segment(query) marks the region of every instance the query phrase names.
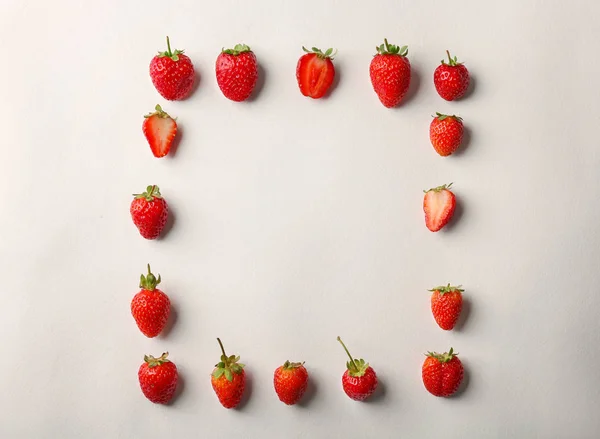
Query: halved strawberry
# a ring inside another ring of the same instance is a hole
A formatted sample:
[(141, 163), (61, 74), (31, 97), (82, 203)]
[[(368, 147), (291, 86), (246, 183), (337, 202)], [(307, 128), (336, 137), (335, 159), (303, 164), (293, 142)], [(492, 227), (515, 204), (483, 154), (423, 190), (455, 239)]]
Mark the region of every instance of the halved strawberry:
[(441, 186), (424, 191), (425, 193), (423, 204), (423, 208), (425, 215), (425, 222), (428, 229), (433, 232), (437, 232), (449, 222), (454, 212), (456, 206), (456, 202), (454, 194), (449, 189), (453, 183), (450, 184)]
[(303, 46), (303, 50), (307, 53), (300, 58), (297, 65), (296, 74), (299, 87), (302, 95), (317, 99), (325, 95), (332, 83), (335, 76), (335, 69), (332, 60), (334, 55), (334, 51), (331, 47), (324, 52), (314, 46), (310, 51)]
[(151, 149), (154, 156), (159, 158), (167, 155), (171, 149), (172, 143), (177, 133), (177, 123), (171, 116), (162, 110), (161, 106), (157, 104), (155, 108), (156, 111), (145, 116), (143, 124), (143, 132), (149, 143)]

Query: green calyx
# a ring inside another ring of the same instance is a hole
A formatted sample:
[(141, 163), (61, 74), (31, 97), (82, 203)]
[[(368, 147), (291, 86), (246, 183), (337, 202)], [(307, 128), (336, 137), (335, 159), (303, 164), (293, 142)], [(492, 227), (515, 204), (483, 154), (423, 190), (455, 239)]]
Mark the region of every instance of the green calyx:
[(179, 55), (185, 52), (182, 50), (175, 49), (177, 50), (172, 51), (170, 45), (169, 37), (167, 35), (166, 40), (167, 38), (167, 44), (168, 50), (164, 52), (159, 51), (158, 56), (159, 57), (168, 57), (172, 59), (174, 61), (178, 61), (179, 59)]
[(171, 118), (171, 116), (163, 110), (159, 104), (158, 103), (155, 107), (155, 111), (148, 114), (143, 117), (148, 118), (149, 118), (153, 116), (157, 116), (161, 118)]
[(251, 51), (250, 47), (244, 44), (236, 44), (233, 49), (222, 49), (222, 53), (228, 54), (236, 56), (242, 53), (248, 52), (252, 52)]
[(155, 290), (157, 285), (161, 283), (161, 277), (159, 273), (158, 280), (151, 271), (149, 263), (147, 266), (148, 270), (148, 273), (145, 277), (143, 273), (140, 278), (140, 282), (139, 287), (145, 290), (151, 291)]
[(144, 357), (144, 361), (149, 365), (147, 366), (151, 368), (162, 365), (162, 364), (170, 362), (167, 358), (168, 354), (168, 352), (164, 352), (159, 358), (156, 358), (150, 355), (145, 355)]
[(147, 187), (146, 191), (140, 194), (133, 194), (136, 199), (142, 199), (142, 198), (149, 202), (151, 202), (156, 198), (161, 198), (160, 190), (158, 186), (154, 185), (150, 186), (147, 186)]
[(448, 115), (437, 112), (436, 111), (436, 116), (431, 116), (436, 118), (441, 121), (442, 121), (448, 118), (451, 118), (458, 121), (462, 121), (462, 118), (458, 116), (454, 115)]
[(434, 352), (429, 352), (425, 354), (426, 356), (434, 358), (443, 363), (449, 362), (451, 360), (456, 356), (458, 355), (458, 353), (454, 353), (452, 348), (450, 348), (449, 352), (444, 352), (446, 353), (441, 354)]
[(229, 382), (233, 381), (233, 374), (241, 374), (245, 365), (237, 362), (241, 359), (239, 358), (241, 357), (233, 355), (228, 357), (225, 352), (223, 345), (220, 339), (216, 338), (219, 344), (222, 352), (220, 359), (221, 361), (215, 365), (216, 368), (211, 375), (215, 378), (220, 378), (223, 374)]
[[(463, 64), (457, 61), (457, 57), (452, 58), (448, 50), (446, 50), (447, 56), (448, 56), (448, 60), (447, 65), (452, 66), (456, 66), (461, 65)], [(444, 66), (446, 64), (445, 60), (441, 60), (441, 62)]]
[(299, 367), (303, 366), (304, 362), (300, 363), (301, 362), (293, 362), (287, 361), (282, 365), (283, 370), (293, 370)]
[(453, 292), (458, 292), (462, 293), (464, 290), (461, 285), (457, 286), (451, 286), (449, 282), (446, 286), (441, 286), (435, 287), (427, 291), (433, 292), (436, 291), (441, 295), (442, 295)]
[(407, 56), (408, 52), (408, 46), (404, 46), (400, 47), (401, 46), (392, 45), (388, 43), (387, 39), (384, 39), (384, 43), (376, 47), (377, 54), (384, 55), (392, 55)]
[(364, 359), (354, 359), (351, 355), (343, 342), (338, 335), (337, 340), (343, 347), (345, 351), (350, 359), (346, 364), (348, 371), (350, 376), (357, 377), (361, 377), (365, 374), (368, 367), (369, 367), (369, 363), (366, 363)]
[(307, 49), (306, 47), (302, 46), (303, 51), (307, 53), (312, 53), (316, 54), (318, 58), (323, 59), (329, 59), (333, 60), (335, 55), (337, 54), (337, 49), (329, 48), (324, 52), (323, 52), (319, 49), (315, 47), (312, 47), (311, 50)]
[(422, 192), (426, 193), (432, 191), (437, 192), (441, 192), (439, 191), (450, 189), (453, 183), (449, 183), (451, 184), (444, 184), (444, 185), (429, 189), (430, 190), (425, 190)]

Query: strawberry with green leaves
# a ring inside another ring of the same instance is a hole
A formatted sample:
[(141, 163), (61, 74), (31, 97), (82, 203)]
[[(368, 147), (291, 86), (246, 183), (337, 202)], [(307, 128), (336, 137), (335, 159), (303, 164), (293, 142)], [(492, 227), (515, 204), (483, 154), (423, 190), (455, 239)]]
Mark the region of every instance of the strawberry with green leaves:
[(166, 156), (170, 150), (177, 133), (177, 125), (176, 120), (172, 118), (169, 114), (162, 110), (161, 106), (157, 104), (155, 107), (155, 111), (144, 116), (144, 120), (142, 130), (150, 146), (151, 151), (155, 157), (160, 158)]
[(296, 71), (296, 76), (300, 90), (303, 95), (314, 99), (318, 99), (324, 96), (332, 85), (335, 75), (335, 68), (332, 61), (335, 54), (333, 48), (329, 48), (324, 52), (314, 46), (310, 51), (303, 46), (302, 48), (305, 53), (298, 61)]
[(151, 61), (149, 70), (152, 82), (156, 89), (162, 97), (168, 100), (181, 100), (186, 98), (191, 92), (193, 88), (195, 80), (195, 71), (192, 62), (188, 56), (183, 53), (183, 50), (171, 50), (169, 38), (167, 35), (167, 51), (158, 53)]
[(461, 144), (463, 138), (464, 130), (462, 119), (459, 116), (437, 113), (430, 125), (430, 140), (436, 152), (441, 156), (449, 156), (457, 150)]
[(220, 360), (213, 371), (211, 377), (211, 384), (221, 404), (226, 408), (234, 408), (240, 403), (245, 387), (245, 378), (244, 364), (239, 363), (240, 357), (234, 355), (227, 357), (221, 340), (217, 337), (222, 353)]
[(470, 76), (468, 71), (464, 64), (457, 61), (457, 57), (452, 58), (448, 50), (446, 51), (448, 58), (448, 64), (443, 59), (440, 65), (434, 70), (434, 83), (436, 90), (441, 97), (448, 101), (452, 101), (461, 98), (466, 92), (468, 88), (470, 80)]
[(130, 214), (135, 225), (138, 229), (140, 234), (145, 238), (151, 240), (158, 238), (165, 226), (167, 221), (169, 209), (166, 200), (162, 197), (158, 186), (154, 185), (147, 187), (146, 191), (140, 194), (135, 194), (130, 206)]
[(452, 330), (459, 319), (462, 308), (463, 299), (461, 286), (452, 286), (449, 284), (446, 286), (438, 286), (428, 291), (432, 291), (431, 300), (431, 309), (435, 320), (440, 327), (445, 330)]
[(454, 193), (450, 190), (452, 183), (424, 191), (423, 209), (425, 214), (425, 222), (428, 229), (433, 232), (437, 232), (447, 225), (454, 213), (456, 206), (456, 199)]
[(144, 356), (144, 362), (140, 367), (138, 371), (138, 378), (141, 389), (144, 395), (153, 403), (166, 404), (172, 399), (176, 390), (178, 381), (178, 371), (176, 365), (167, 359), (168, 351), (158, 358), (148, 355)]
[(351, 355), (339, 336), (338, 335), (337, 339), (343, 347), (350, 360), (346, 364), (347, 368), (342, 377), (342, 384), (344, 392), (352, 399), (358, 401), (363, 401), (373, 394), (377, 387), (378, 383), (378, 378), (373, 368), (362, 359), (354, 359)]
[(383, 45), (376, 47), (377, 52), (370, 64), (370, 76), (373, 88), (382, 104), (387, 108), (391, 108), (397, 106), (406, 94), (410, 85), (411, 75), (411, 67), (410, 62), (407, 56), (408, 52), (408, 46), (401, 47), (389, 44), (386, 38)]
[(427, 357), (422, 366), (422, 378), (425, 388), (432, 394), (439, 397), (447, 397), (453, 395), (458, 389), (464, 377), (464, 368), (456, 353), (451, 348), (449, 352), (441, 354), (434, 352), (429, 352), (425, 355)]
[(139, 287), (142, 289), (133, 297), (131, 304), (131, 312), (138, 327), (145, 336), (152, 338), (160, 334), (164, 328), (168, 320), (170, 313), (170, 300), (166, 294), (156, 287), (161, 281), (160, 274), (157, 279), (151, 271), (149, 263), (147, 276), (141, 275)]
[(217, 58), (216, 63), (216, 76), (218, 85), (225, 97), (233, 101), (240, 102), (249, 98), (253, 91), (256, 85), (258, 77), (258, 67), (256, 57), (250, 47), (244, 44), (236, 44), (233, 49), (223, 49)]
[(294, 405), (301, 399), (307, 388), (309, 377), (307, 370), (302, 363), (297, 363), (286, 361), (283, 365), (278, 367), (274, 373), (274, 386), (276, 393), (281, 401), (288, 405)]

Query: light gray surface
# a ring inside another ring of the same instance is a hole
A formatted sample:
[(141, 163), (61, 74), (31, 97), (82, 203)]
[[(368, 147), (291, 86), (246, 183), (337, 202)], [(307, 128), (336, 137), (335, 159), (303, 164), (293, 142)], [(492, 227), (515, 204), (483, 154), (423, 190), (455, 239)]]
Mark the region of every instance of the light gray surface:
[[(597, 438), (599, 389), (598, 315), (599, 117), (598, 3), (590, 2), (373, 1), (356, 8), (343, 1), (262, 2), (122, 2), (107, 0), (99, 3), (3, 1), (0, 15), (2, 155), (0, 229), (2, 233), (0, 337), (4, 360), (0, 377), (0, 435), (4, 438), (92, 438), (225, 437), (256, 438)], [(397, 110), (384, 109), (372, 90), (367, 69), (375, 47), (386, 37), (396, 44), (408, 44), (415, 82), (409, 99)], [(263, 69), (264, 86), (253, 103), (237, 104), (224, 99), (215, 83), (214, 62), (220, 48), (244, 41), (253, 48)], [(200, 87), (188, 101), (168, 104), (153, 90), (147, 66), (168, 33), (175, 48), (185, 48), (201, 75)], [(178, 317), (167, 337), (150, 340), (139, 334), (128, 309), (147, 261), (163, 278), (162, 288), (171, 298)], [(339, 83), (328, 100), (314, 101), (300, 96), (294, 70), (303, 45), (338, 48)], [(454, 346), (468, 369), (468, 386), (458, 399), (438, 399), (425, 392), (419, 375), (424, 352)], [(145, 353), (158, 355), (167, 349), (180, 370), (185, 387), (172, 407), (156, 406), (143, 399), (135, 374)], [(218, 404), (208, 377), (219, 355), (217, 336), (247, 364), (251, 396), (241, 410), (227, 411)], [(158, 183), (177, 220), (164, 240), (149, 243), (139, 236), (129, 217), (130, 194)], [(341, 335), (355, 355), (370, 360), (386, 390), (371, 403), (354, 403), (342, 393), (340, 381), (346, 358), (335, 337)], [(461, 330), (445, 333), (435, 325), (429, 311), (427, 288), (444, 282), (461, 283), (472, 306)], [(276, 399), (271, 384), (273, 369), (287, 359), (305, 362), (317, 389), (304, 407), (286, 407)], [(183, 134), (174, 158), (153, 159), (141, 131), (142, 116), (158, 104), (177, 118)], [(463, 213), (449, 230), (434, 235), (423, 226), (422, 189), (452, 181)], [(435, 93), (431, 75), (448, 48), (467, 64), (476, 84), (471, 97), (449, 104)], [(471, 135), (465, 152), (444, 160), (429, 145), (428, 126), (434, 111), (461, 114)]]

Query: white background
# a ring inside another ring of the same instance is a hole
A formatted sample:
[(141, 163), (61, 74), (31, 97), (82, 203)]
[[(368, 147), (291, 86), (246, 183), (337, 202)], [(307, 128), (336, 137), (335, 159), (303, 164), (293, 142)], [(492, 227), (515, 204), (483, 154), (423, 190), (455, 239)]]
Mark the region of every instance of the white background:
[[(3, 358), (0, 376), (0, 437), (5, 438), (156, 438), (160, 437), (319, 438), (597, 438), (600, 373), (598, 339), (599, 175), (598, 130), (600, 97), (597, 17), (600, 7), (592, 1), (419, 2), (395, 1), (352, 2), (305, 0), (301, 2), (260, 1), (29, 2), (3, 0), (0, 16), (2, 154), (0, 228), (2, 232), (0, 326)], [(409, 98), (396, 110), (384, 109), (372, 91), (367, 66), (383, 38), (408, 47), (414, 74)], [(249, 43), (259, 59), (263, 85), (251, 103), (234, 103), (224, 98), (216, 85), (213, 65), (221, 47)], [(163, 278), (162, 288), (171, 298), (176, 316), (167, 335), (147, 340), (137, 329), (128, 309), (147, 261)], [(201, 77), (198, 89), (187, 101), (170, 103), (159, 97), (148, 77), (151, 56), (165, 48), (165, 36), (190, 56)], [(301, 96), (294, 75), (302, 45), (337, 48), (338, 84), (329, 98), (316, 101)], [(457, 349), (468, 372), (467, 385), (456, 398), (438, 399), (425, 392), (419, 374), (425, 351)], [(153, 405), (141, 395), (136, 373), (144, 355), (168, 351), (181, 372), (182, 390), (171, 406)], [(162, 240), (151, 242), (140, 237), (129, 216), (130, 196), (150, 184), (158, 184), (174, 213), (175, 223)], [(218, 404), (208, 377), (219, 356), (216, 337), (221, 336), (229, 353), (241, 355), (249, 376), (248, 397), (240, 409), (227, 411)], [(335, 337), (341, 334), (354, 355), (369, 360), (381, 378), (381, 392), (368, 403), (353, 402), (342, 392), (340, 380), (346, 359)], [(154, 159), (141, 132), (142, 116), (159, 103), (178, 120), (182, 135), (174, 157)], [(447, 48), (465, 62), (473, 77), (473, 92), (461, 102), (446, 103), (435, 92), (431, 76)], [(469, 305), (459, 329), (443, 333), (431, 319), (428, 288), (449, 282), (463, 285)], [(421, 190), (453, 181), (460, 208), (453, 225), (435, 235), (424, 227)], [(305, 361), (314, 385), (302, 406), (288, 407), (277, 400), (272, 387), (272, 371), (286, 360)], [(462, 115), (470, 135), (464, 151), (446, 159), (436, 155), (429, 142), (428, 126), (435, 111)]]

